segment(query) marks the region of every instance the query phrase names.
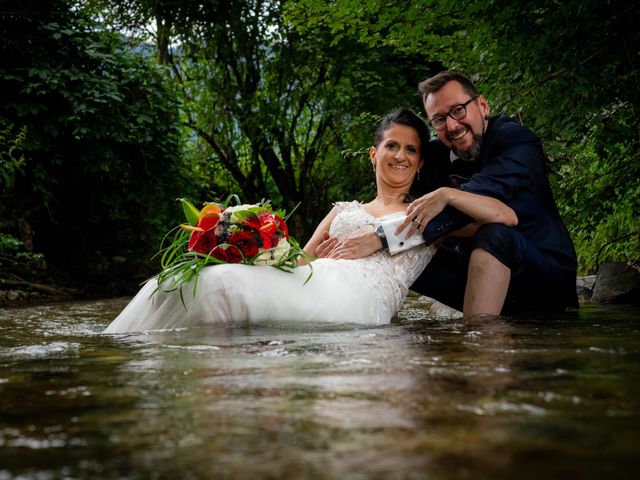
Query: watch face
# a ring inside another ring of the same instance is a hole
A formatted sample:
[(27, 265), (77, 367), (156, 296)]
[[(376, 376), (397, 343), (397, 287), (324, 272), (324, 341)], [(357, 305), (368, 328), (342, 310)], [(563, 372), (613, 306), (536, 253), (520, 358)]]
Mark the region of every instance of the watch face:
[(382, 225), (380, 224), (376, 227), (375, 232), (379, 239), (381, 243), (383, 249), (388, 248), (388, 244), (386, 236)]

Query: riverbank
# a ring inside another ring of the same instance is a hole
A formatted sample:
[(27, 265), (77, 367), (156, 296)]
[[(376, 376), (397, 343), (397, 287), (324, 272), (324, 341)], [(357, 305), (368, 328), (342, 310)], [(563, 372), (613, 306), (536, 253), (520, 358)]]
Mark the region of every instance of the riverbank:
[[(60, 283), (55, 285), (26, 281), (19, 279), (0, 279), (0, 307), (7, 307), (45, 304), (73, 300), (85, 300), (133, 296), (137, 291), (142, 280), (125, 282), (120, 280), (112, 280), (94, 284), (86, 283), (82, 284)], [(595, 303), (630, 303), (611, 301), (611, 296), (619, 295), (620, 288), (616, 286), (615, 282), (620, 282), (627, 270), (617, 266), (616, 268), (606, 267), (600, 277), (600, 284), (606, 284), (607, 292), (600, 292), (599, 297)], [(576, 288), (580, 304), (587, 304), (591, 302), (599, 275), (577, 276)], [(457, 312), (427, 297), (422, 297), (422, 303), (425, 309), (434, 317), (457, 316)], [(633, 287), (635, 277), (627, 278), (626, 284), (632, 284), (626, 286), (623, 292), (625, 299), (629, 297), (628, 289)], [(636, 270), (635, 275), (640, 275)]]
[(45, 304), (63, 301), (96, 299), (103, 298), (110, 298), (133, 295), (137, 290), (144, 279), (124, 281), (120, 280), (108, 279), (101, 281), (86, 282), (80, 283), (61, 280), (49, 280), (45, 282), (34, 282), (15, 277), (10, 279), (0, 278), (0, 307), (4, 307)]

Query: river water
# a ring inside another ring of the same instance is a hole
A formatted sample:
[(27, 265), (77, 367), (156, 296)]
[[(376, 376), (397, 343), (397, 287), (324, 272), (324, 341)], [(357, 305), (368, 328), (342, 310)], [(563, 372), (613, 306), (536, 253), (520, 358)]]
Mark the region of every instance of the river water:
[(219, 327), (109, 336), (99, 333), (123, 307), (127, 299), (75, 302), (0, 310), (0, 479), (479, 479), (609, 479), (635, 477), (640, 459), (640, 310), (636, 307), (586, 306), (561, 318), (513, 318), (487, 323), (427, 317), (418, 297), (411, 295), (394, 325), (375, 328), (293, 325)]

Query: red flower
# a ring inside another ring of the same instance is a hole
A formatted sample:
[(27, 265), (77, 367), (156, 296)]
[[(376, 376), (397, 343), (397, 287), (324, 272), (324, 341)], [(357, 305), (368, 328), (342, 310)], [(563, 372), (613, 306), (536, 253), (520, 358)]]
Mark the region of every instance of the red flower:
[(191, 227), (193, 230), (190, 237), (188, 248), (189, 251), (195, 251), (199, 253), (204, 253), (208, 254), (218, 244), (217, 239), (212, 230), (218, 225), (220, 218), (218, 214), (213, 214), (215, 215), (205, 216), (200, 220), (195, 228)]
[(246, 258), (251, 258), (258, 254), (259, 248), (258, 240), (251, 231), (237, 231), (230, 236), (228, 242), (233, 245), (239, 248), (242, 254)]
[(226, 262), (229, 263), (240, 263), (242, 260), (242, 255), (240, 249), (235, 246), (231, 245), (226, 248), (225, 252), (226, 256)]
[(232, 245), (226, 246), (220, 246), (211, 252), (211, 256), (217, 259), (227, 263), (241, 263), (242, 257), (239, 248)]
[(226, 262), (227, 260), (226, 252), (223, 247), (221, 247), (214, 249), (210, 254), (210, 256), (216, 259)]
[(195, 251), (199, 253), (206, 254), (210, 254), (212, 250), (216, 247), (217, 243), (217, 238), (211, 229), (208, 231), (200, 232), (196, 231), (192, 232), (191, 237), (189, 243), (189, 251)]
[(258, 231), (263, 242), (264, 249), (269, 249), (273, 247), (277, 244), (277, 239), (276, 235), (278, 228), (278, 224), (276, 221), (276, 216), (272, 213), (263, 213), (257, 216), (259, 224)]

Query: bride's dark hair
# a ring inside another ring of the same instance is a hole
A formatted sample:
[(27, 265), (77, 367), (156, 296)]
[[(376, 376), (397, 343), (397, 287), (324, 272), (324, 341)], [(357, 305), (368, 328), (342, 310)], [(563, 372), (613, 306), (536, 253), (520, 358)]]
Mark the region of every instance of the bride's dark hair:
[(417, 132), (421, 142), (420, 149), (422, 158), (424, 159), (424, 153), (426, 144), (430, 141), (430, 136), (428, 128), (425, 122), (411, 110), (405, 107), (400, 107), (382, 118), (375, 133), (374, 142), (374, 146), (377, 148), (383, 138), (385, 131), (395, 124), (404, 125), (413, 128)]
[[(395, 124), (407, 126), (414, 129), (417, 133), (420, 139), (420, 154), (422, 159), (425, 160), (426, 146), (430, 139), (429, 131), (425, 122), (411, 110), (405, 107), (400, 107), (383, 117), (376, 130), (374, 138), (374, 147), (378, 147), (382, 140), (386, 131)], [(413, 199), (413, 195), (406, 194), (404, 202), (409, 204)]]

